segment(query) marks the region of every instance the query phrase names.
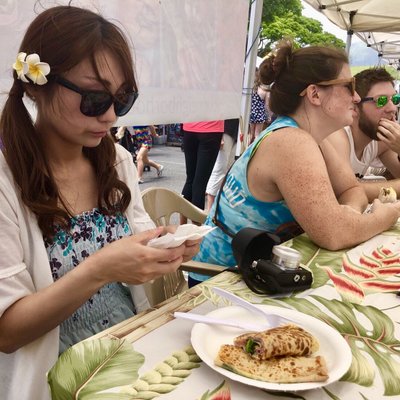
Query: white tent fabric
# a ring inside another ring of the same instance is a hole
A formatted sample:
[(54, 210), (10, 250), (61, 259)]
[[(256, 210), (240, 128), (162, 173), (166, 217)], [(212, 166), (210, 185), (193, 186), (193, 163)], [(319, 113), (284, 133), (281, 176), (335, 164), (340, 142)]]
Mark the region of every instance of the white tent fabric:
[[(119, 125), (161, 124), (207, 120), (234, 118), (240, 115), (243, 75), (249, 7), (249, 0), (161, 0), (76, 0), (71, 4), (89, 8), (99, 12), (122, 27), (132, 41), (140, 94), (139, 99), (129, 114), (117, 120)], [(50, 6), (69, 3), (67, 1), (33, 0), (5, 0), (0, 2), (0, 50), (3, 55), (0, 60), (0, 91), (3, 95), (9, 90), (11, 83), (12, 65), (15, 60), (22, 37), (29, 23), (37, 13)]]
[(346, 30), (349, 34), (348, 49), (349, 50), (351, 39), (351, 34), (355, 34), (369, 46), (377, 50), (380, 56), (390, 62), (395, 63), (399, 61), (400, 47), (400, 0), (306, 0), (304, 1), (325, 15), (329, 20), (342, 29)]

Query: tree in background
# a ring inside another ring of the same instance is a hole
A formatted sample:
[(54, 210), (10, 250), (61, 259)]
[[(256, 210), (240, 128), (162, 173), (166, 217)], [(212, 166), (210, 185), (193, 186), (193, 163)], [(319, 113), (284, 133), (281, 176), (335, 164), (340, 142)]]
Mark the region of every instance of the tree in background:
[(274, 48), (275, 43), (284, 37), (291, 37), (300, 48), (307, 45), (331, 45), (345, 49), (345, 43), (332, 34), (323, 31), (321, 23), (314, 19), (302, 16), (302, 6), (300, 0), (275, 0), (264, 2), (262, 16), (262, 27), (260, 35), (260, 44), (258, 54), (262, 58)]

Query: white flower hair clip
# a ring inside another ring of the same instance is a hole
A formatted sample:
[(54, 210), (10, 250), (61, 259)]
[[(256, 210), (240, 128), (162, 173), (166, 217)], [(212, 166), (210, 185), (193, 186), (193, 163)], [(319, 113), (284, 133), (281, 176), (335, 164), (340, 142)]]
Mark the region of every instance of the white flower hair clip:
[(18, 79), (22, 80), (22, 81), (27, 83), (29, 82), (27, 78), (29, 78), (34, 84), (43, 85), (47, 83), (46, 75), (50, 74), (50, 68), (49, 63), (41, 62), (39, 55), (35, 53), (27, 55), (26, 53), (21, 52), (17, 55), (17, 59), (12, 68), (16, 71)]

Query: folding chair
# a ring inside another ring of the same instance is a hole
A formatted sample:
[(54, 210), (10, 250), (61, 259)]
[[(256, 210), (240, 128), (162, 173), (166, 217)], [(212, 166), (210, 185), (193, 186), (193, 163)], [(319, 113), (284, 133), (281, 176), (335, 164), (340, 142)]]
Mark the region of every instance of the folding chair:
[[(208, 215), (202, 210), (194, 205), (177, 193), (169, 189), (157, 187), (147, 189), (142, 192), (142, 198), (145, 209), (151, 218), (157, 226), (165, 226), (171, 224), (171, 220), (174, 215), (178, 217), (182, 215), (193, 223), (202, 224)], [(182, 271), (196, 272), (213, 276), (223, 271), (226, 267), (217, 265), (193, 261), (189, 261), (182, 264), (179, 270), (173, 273), (167, 274), (145, 285), (146, 292), (151, 305), (153, 306), (187, 289), (187, 283), (184, 275)]]

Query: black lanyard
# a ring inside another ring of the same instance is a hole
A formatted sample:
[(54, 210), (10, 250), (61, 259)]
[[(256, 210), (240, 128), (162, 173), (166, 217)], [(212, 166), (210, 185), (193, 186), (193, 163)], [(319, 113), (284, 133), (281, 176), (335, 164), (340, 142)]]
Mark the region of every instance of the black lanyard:
[(233, 233), (219, 221), (218, 222), (217, 216), (219, 205), (221, 194), (222, 192), (227, 179), (227, 177), (233, 165), (230, 167), (225, 175), (220, 188), (218, 192), (215, 207), (214, 215), (211, 221), (227, 235), (232, 238), (236, 235)]

